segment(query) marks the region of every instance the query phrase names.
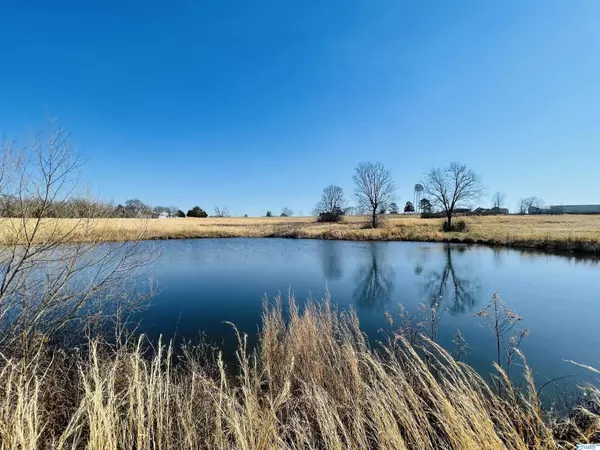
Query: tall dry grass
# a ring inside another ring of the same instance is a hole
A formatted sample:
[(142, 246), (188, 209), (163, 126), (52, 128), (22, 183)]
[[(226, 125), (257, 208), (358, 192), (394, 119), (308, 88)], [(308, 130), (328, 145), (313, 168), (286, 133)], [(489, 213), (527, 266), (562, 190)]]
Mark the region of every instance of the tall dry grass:
[(144, 345), (144, 338), (113, 347), (94, 338), (83, 352), (39, 351), (32, 355), (2, 355), (0, 366), (0, 448), (4, 450), (67, 449), (113, 450), (122, 449), (395, 449), (540, 449), (574, 448), (573, 442), (586, 442), (597, 437), (600, 419), (590, 408), (579, 413), (585, 420), (569, 420), (556, 424), (545, 423), (530, 372), (525, 371), (526, 388), (518, 391), (504, 378), (503, 396), (498, 395), (472, 368), (455, 360), (431, 341), (422, 349), (412, 348), (398, 333), (376, 350), (371, 348), (361, 332), (354, 311), (336, 312), (329, 303), (309, 303), (301, 312), (291, 299), (289, 318), (285, 318), (280, 303), (265, 307), (258, 349), (248, 352), (245, 335), (239, 335), (238, 368), (226, 367), (221, 357), (198, 347), (185, 347), (180, 358), (175, 357), (172, 345), (159, 343), (153, 350)]

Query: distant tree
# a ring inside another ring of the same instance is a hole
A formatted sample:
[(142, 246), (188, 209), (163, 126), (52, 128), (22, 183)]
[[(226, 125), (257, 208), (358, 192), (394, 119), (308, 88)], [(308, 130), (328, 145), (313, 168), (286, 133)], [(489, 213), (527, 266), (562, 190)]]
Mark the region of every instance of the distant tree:
[(267, 211), (266, 213), (266, 217), (272, 217), (272, 213), (271, 211)]
[(177, 210), (175, 216), (181, 218), (185, 218), (186, 216), (186, 214), (181, 210)]
[(407, 201), (405, 206), (404, 208), (404, 212), (406, 213), (410, 213), (415, 211), (415, 209), (413, 203), (409, 201)]
[(208, 217), (208, 214), (203, 209), (198, 206), (196, 206), (187, 212), (187, 217), (200, 218), (204, 218)]
[(498, 191), (494, 194), (492, 199), (493, 207), (497, 209), (499, 209), (503, 207), (505, 202), (506, 196), (504, 193)]
[(282, 212), (280, 216), (283, 217), (290, 217), (293, 215), (293, 211), (290, 209), (286, 207), (284, 207), (283, 209), (282, 207)]
[(230, 215), (229, 209), (225, 206), (221, 207), (215, 207), (214, 210), (214, 216), (217, 217), (229, 217)]
[(528, 213), (530, 208), (533, 207), (539, 208), (543, 204), (543, 200), (542, 199), (538, 197), (533, 196), (531, 197), (525, 198), (520, 200), (520, 203), (519, 208), (520, 214), (526, 214)]
[(478, 199), (483, 194), (483, 188), (479, 177), (474, 171), (463, 164), (453, 162), (445, 168), (441, 169), (433, 169), (427, 174), (425, 186), (426, 192), (433, 202), (440, 206), (446, 217), (444, 229), (449, 231), (453, 229), (452, 220), (454, 216), (456, 208), (470, 201)]
[(151, 208), (138, 199), (130, 199), (125, 202), (125, 208), (128, 217), (139, 217), (142, 215), (151, 213)]
[(179, 208), (176, 206), (169, 206), (168, 209), (169, 215), (172, 217), (177, 217), (177, 212), (178, 214)]
[(382, 209), (386, 210), (390, 203), (394, 201), (394, 197), (395, 185), (392, 179), (391, 174), (381, 163), (365, 162), (361, 162), (357, 167), (353, 178), (356, 184), (355, 194), (359, 208), (370, 211), (371, 219), (371, 225), (374, 229), (379, 226), (377, 213)]
[(119, 218), (123, 218), (127, 217), (127, 211), (125, 207), (123, 205), (119, 204), (115, 209), (114, 214), (115, 217)]
[(394, 202), (391, 202), (389, 208), (389, 213), (392, 214), (399, 214), (399, 209), (398, 205)]
[(419, 204), (420, 208), (420, 209), (423, 213), (428, 214), (432, 212), (433, 208), (433, 206), (429, 199), (425, 198), (422, 198)]
[(387, 210), (388, 209), (384, 206), (381, 206), (378, 212), (381, 216), (382, 215), (386, 214)]
[(343, 210), (346, 206), (346, 200), (344, 195), (343, 190), (340, 186), (334, 185), (327, 185), (324, 189), (320, 200), (315, 207), (314, 214), (317, 216), (322, 213), (329, 213), (337, 209), (341, 209)]
[(245, 214), (244, 217), (247, 218), (248, 216), (248, 214)]

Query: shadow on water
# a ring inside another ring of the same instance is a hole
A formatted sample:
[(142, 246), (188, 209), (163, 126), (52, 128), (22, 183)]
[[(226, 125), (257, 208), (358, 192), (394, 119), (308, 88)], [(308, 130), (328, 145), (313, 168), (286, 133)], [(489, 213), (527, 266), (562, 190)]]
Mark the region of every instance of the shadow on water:
[[(477, 302), (479, 287), (475, 280), (470, 279), (460, 272), (461, 268), (456, 264), (455, 255), (466, 252), (468, 247), (462, 246), (458, 246), (444, 245), (443, 252), (443, 266), (437, 270), (433, 270), (427, 273), (423, 285), (424, 290), (431, 306), (439, 302), (445, 306), (453, 314), (462, 314), (468, 311), (471, 311)], [(415, 274), (419, 275), (424, 272), (422, 266), (418, 265), (415, 268)]]
[(395, 273), (386, 260), (386, 247), (380, 243), (372, 242), (368, 244), (368, 256), (365, 261), (359, 268), (355, 280), (355, 287), (353, 293), (353, 298), (357, 306), (361, 308), (371, 308), (382, 307), (390, 301), (394, 288), (394, 281)]

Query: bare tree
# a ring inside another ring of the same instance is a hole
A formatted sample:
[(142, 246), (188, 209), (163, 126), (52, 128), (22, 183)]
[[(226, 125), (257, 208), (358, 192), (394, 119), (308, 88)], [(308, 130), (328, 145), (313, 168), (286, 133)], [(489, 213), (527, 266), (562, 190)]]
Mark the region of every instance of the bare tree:
[(530, 208), (534, 207), (539, 208), (543, 204), (543, 200), (542, 199), (538, 197), (533, 196), (531, 197), (525, 198), (520, 200), (519, 209), (520, 214), (526, 214), (528, 213)]
[(443, 169), (433, 169), (426, 175), (425, 189), (428, 196), (432, 202), (441, 208), (446, 216), (445, 230), (452, 230), (452, 221), (456, 208), (465, 205), (465, 203), (478, 199), (483, 194), (483, 188), (478, 175), (471, 169), (465, 165), (453, 162), (447, 167)]
[(347, 205), (343, 190), (340, 186), (334, 185), (329, 185), (323, 189), (321, 200), (317, 204), (314, 210), (314, 215), (317, 216), (322, 213), (332, 213), (339, 211), (343, 212)]
[(283, 209), (282, 207), (281, 217), (290, 217), (293, 215), (293, 211), (289, 208), (288, 207), (284, 207)]
[(0, 343), (9, 346), (18, 341), (26, 348), (27, 344), (38, 335), (51, 337), (77, 323), (89, 325), (126, 305), (131, 306), (141, 298), (137, 296), (134, 281), (140, 268), (156, 256), (149, 248), (142, 248), (142, 240), (145, 221), (140, 221), (139, 231), (130, 236), (130, 241), (111, 244), (104, 243), (97, 227), (104, 211), (93, 201), (84, 202), (88, 211), (79, 211), (76, 218), (67, 220), (55, 217), (54, 210), (68, 208), (78, 189), (78, 172), (81, 165), (81, 160), (70, 151), (67, 133), (49, 121), (47, 136), (40, 135), (18, 150), (11, 144), (3, 143), (0, 167), (0, 193), (16, 200), (10, 218), (0, 219)]
[(497, 191), (493, 196), (492, 200), (493, 202), (493, 207), (497, 209), (498, 209), (502, 208), (505, 202), (506, 196), (505, 194), (499, 191)]
[(230, 215), (229, 209), (225, 206), (221, 207), (219, 207), (218, 206), (214, 208), (214, 216), (217, 217), (229, 217)]
[(365, 162), (361, 162), (356, 169), (353, 177), (356, 184), (355, 194), (358, 204), (359, 209), (368, 211), (371, 216), (371, 227), (376, 228), (379, 224), (378, 217), (378, 213), (381, 209), (386, 210), (391, 202), (395, 199), (394, 192), (396, 188), (389, 171), (384, 167), (382, 163)]

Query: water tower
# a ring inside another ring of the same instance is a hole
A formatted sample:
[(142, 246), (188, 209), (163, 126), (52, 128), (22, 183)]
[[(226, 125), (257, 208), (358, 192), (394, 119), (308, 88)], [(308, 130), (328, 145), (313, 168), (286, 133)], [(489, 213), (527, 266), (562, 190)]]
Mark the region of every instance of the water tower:
[(417, 183), (414, 188), (414, 203), (413, 203), (415, 210), (417, 213), (421, 213), (421, 201), (423, 198), (424, 185), (421, 183)]

